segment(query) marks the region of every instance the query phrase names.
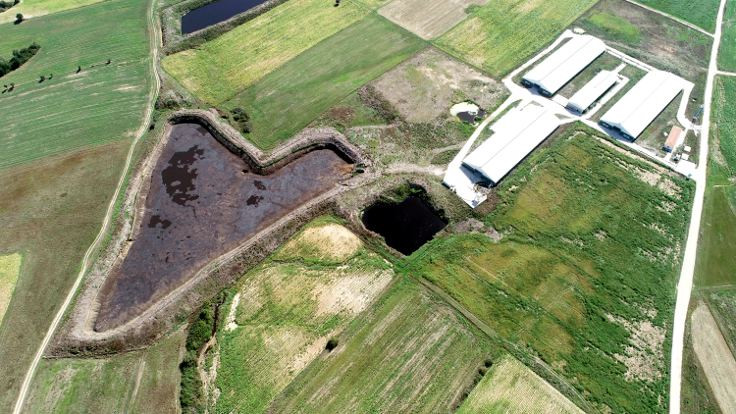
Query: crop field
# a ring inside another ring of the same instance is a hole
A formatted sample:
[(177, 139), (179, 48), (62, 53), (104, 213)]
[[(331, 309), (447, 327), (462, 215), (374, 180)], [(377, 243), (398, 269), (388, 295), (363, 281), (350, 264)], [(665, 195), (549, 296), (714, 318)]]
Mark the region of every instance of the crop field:
[(344, 332), (338, 336), (339, 346), (330, 353), (323, 353), (298, 376), (274, 402), (271, 408), (274, 412), (304, 412), (323, 413), (346, 412), (394, 412), (431, 413), (451, 411), (475, 382), (479, 369), (483, 368), (486, 360), (494, 358), (497, 352), (489, 344), (488, 339), (425, 289), (409, 278), (402, 278), (365, 314), (354, 320)]
[(536, 153), (499, 187), (499, 205), (485, 220), (505, 237), (497, 244), (484, 235), (461, 235), (434, 240), (409, 259), (408, 271), (426, 278), (439, 286), (498, 333), (503, 338), (522, 347), (531, 347), (540, 358), (555, 369), (595, 406), (619, 412), (649, 412), (665, 410), (668, 377), (668, 333), (674, 302), (674, 292), (692, 194), (693, 184), (624, 155), (613, 144), (597, 141), (587, 129), (562, 131), (552, 144)]
[(708, 383), (718, 405), (723, 413), (736, 412), (736, 361), (707, 305), (701, 302), (691, 314), (691, 329), (694, 353), (703, 369)]
[(736, 79), (729, 77), (718, 77), (715, 84), (713, 103), (712, 146), (713, 152), (709, 165), (708, 187), (706, 193), (703, 218), (696, 271), (696, 282), (700, 287), (736, 284), (736, 276), (733, 271), (736, 266), (736, 259), (733, 254), (736, 248), (736, 187), (733, 183), (733, 179), (736, 175), (736, 113), (732, 103), (736, 97)]
[(14, 22), (16, 13), (22, 13), (26, 19), (36, 17), (85, 6), (103, 1), (104, 0), (24, 0), (5, 12), (0, 14), (0, 23)]
[(579, 16), (594, 4), (596, 0), (562, 0), (523, 2), (516, 0), (489, 1), (485, 6), (475, 6), (470, 9), (471, 16), (436, 41), (439, 47), (498, 78), (506, 74), (527, 60), (549, 43)]
[(691, 23), (704, 29), (712, 33), (715, 29), (715, 25), (719, 4), (719, 0), (639, 0), (639, 2), (650, 7), (657, 9)]
[(733, 46), (736, 42), (736, 5), (732, 2), (727, 2), (724, 16), (724, 20), (722, 30), (722, 42), (719, 53), (719, 69), (723, 70), (736, 72), (736, 50)]
[[(113, 0), (72, 11), (32, 19), (19, 25), (0, 24), (0, 54), (9, 56), (11, 51), (37, 42), (41, 47), (37, 55), (20, 68), (3, 77), (2, 84), (15, 84), (14, 91), (0, 94), (0, 122), (5, 132), (0, 138), (0, 169), (29, 162), (46, 156), (59, 154), (131, 137), (140, 124), (149, 88), (148, 39), (146, 32), (146, 2), (133, 0)], [(45, 81), (39, 82), (41, 74), (47, 77)]]
[(0, 411), (6, 412), (16, 396), (24, 372), (54, 313), (71, 284), (85, 250), (94, 238), (102, 219), (104, 207), (109, 199), (117, 182), (129, 141), (121, 141), (73, 154), (62, 158), (52, 158), (37, 162), (32, 166), (0, 172), (0, 214), (3, 218), (3, 225), (0, 229), (0, 252), (23, 252), (23, 262), (13, 298), (0, 330), (0, 371)]
[(210, 104), (219, 104), (229, 99), (306, 50), (367, 15), (370, 11), (353, 0), (342, 1), (340, 8), (322, 0), (304, 0), (287, 2), (213, 40), (193, 49), (187, 50), (165, 57), (161, 63), (166, 71), (200, 98)]
[(578, 20), (574, 24), (604, 40), (611, 46), (659, 69), (673, 72), (695, 84), (692, 95), (696, 99), (689, 104), (688, 109), (690, 115), (696, 112), (702, 103), (707, 69), (707, 64), (710, 53), (712, 39), (708, 36), (675, 21), (622, 0), (601, 0)]
[(75, 359), (71, 358), (42, 360), (24, 408), (27, 412), (42, 413), (68, 413), (72, 414), (91, 413), (177, 413), (179, 409), (178, 398), (180, 352), (183, 347), (185, 336), (183, 330), (179, 330), (147, 349), (100, 359)]
[(347, 323), (371, 304), (392, 280), (393, 273), (385, 262), (376, 255), (365, 250), (357, 236), (330, 218), (322, 218), (315, 221), (278, 251), (270, 260), (246, 274), (230, 307), (227, 325), (218, 333), (219, 351), (215, 385), (220, 394), (212, 402), (215, 412), (235, 412), (264, 413), (274, 398), (314, 359), (324, 352), (328, 341), (339, 333)]
[(471, 6), (484, 4), (489, 0), (456, 0), (452, 1), (442, 0), (437, 0), (429, 2), (425, 0), (397, 0), (389, 3), (380, 9), (379, 13), (386, 18), (425, 39), (431, 39), (443, 34), (467, 17), (467, 9)]
[(12, 297), (13, 292), (15, 288), (20, 271), (22, 256), (18, 253), (17, 253), (0, 256), (0, 326), (3, 320), (3, 317), (8, 307)]
[(521, 414), (525, 413), (552, 414), (583, 414), (583, 412), (552, 386), (519, 361), (508, 355), (493, 366), (476, 387), (457, 412), (458, 414), (493, 413)]
[(306, 51), (268, 75), (252, 86), (225, 103), (228, 108), (243, 107), (250, 116), (253, 128), (247, 138), (263, 149), (272, 149), (307, 125), (322, 113), (357, 89), (413, 55), (426, 45), (423, 41), (377, 15), (370, 15)]

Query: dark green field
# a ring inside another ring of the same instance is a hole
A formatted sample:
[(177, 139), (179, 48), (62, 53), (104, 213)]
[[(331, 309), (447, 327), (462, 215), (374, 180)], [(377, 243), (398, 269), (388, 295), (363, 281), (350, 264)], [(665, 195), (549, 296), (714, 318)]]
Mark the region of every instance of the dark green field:
[(288, 62), (225, 104), (228, 108), (243, 107), (251, 115), (252, 131), (247, 137), (262, 149), (271, 149), (292, 136), (333, 105), (364, 84), (374, 79), (420, 50), (427, 43), (376, 15), (371, 15), (327, 39)]
[[(662, 175), (598, 142), (586, 133), (576, 133), (572, 130), (562, 134), (550, 148), (539, 151), (500, 186), (501, 203), (486, 221), (507, 236), (497, 245), (482, 235), (466, 235), (436, 240), (411, 258), (408, 269), (413, 274), (421, 275), (441, 287), (507, 340), (522, 347), (529, 347), (599, 408), (608, 406), (615, 412), (658, 412), (666, 408), (669, 335), (675, 287), (691, 197), (692, 184), (672, 176)], [(659, 341), (642, 341), (642, 329), (651, 324)], [(648, 368), (627, 372), (635, 361)], [(644, 177), (653, 173), (659, 180), (649, 184)]]
[(720, 0), (639, 0), (641, 3), (669, 14), (689, 22), (710, 32), (714, 32), (717, 13)]

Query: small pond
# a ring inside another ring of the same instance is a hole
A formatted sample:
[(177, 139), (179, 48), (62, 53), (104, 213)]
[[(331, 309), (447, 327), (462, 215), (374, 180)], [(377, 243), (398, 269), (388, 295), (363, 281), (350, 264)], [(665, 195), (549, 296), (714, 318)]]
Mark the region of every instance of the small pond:
[(136, 316), (165, 295), (183, 284), (209, 262), (236, 247), (263, 229), (334, 186), (340, 181), (350, 176), (353, 166), (334, 151), (327, 149), (317, 149), (294, 160), (271, 174), (261, 175), (251, 170), (245, 161), (228, 150), (205, 128), (197, 124), (180, 124), (174, 126), (153, 171), (149, 191), (145, 201), (145, 212), (134, 240), (126, 255), (112, 270), (100, 294), (100, 308), (95, 329), (102, 331), (116, 327)]
[(362, 221), (366, 228), (383, 236), (387, 245), (391, 247), (405, 255), (409, 255), (433, 238), (435, 234), (444, 228), (448, 224), (433, 207), (430, 203), (423, 198), (412, 194), (400, 203), (379, 201), (368, 207), (363, 214)]
[(244, 12), (264, 3), (269, 0), (218, 0), (189, 12), (182, 17), (181, 24), (181, 29), (183, 34), (188, 34), (211, 26), (229, 19), (234, 16)]

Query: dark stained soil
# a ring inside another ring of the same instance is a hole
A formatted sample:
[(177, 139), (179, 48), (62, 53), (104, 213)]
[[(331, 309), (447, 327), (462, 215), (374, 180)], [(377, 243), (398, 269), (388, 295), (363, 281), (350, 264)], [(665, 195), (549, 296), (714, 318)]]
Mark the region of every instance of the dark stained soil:
[(269, 175), (259, 175), (253, 172), (243, 160), (226, 149), (204, 128), (197, 124), (180, 124), (173, 127), (170, 137), (153, 172), (150, 188), (145, 204), (146, 210), (139, 230), (126, 257), (114, 267), (101, 292), (101, 307), (94, 329), (102, 331), (116, 327), (138, 315), (153, 303), (188, 280), (200, 269), (217, 257), (233, 249), (261, 230), (313, 198), (333, 187), (352, 173), (352, 166), (332, 150), (320, 149), (307, 153)]
[(386, 244), (405, 255), (409, 255), (433, 238), (435, 234), (448, 225), (429, 203), (422, 198), (413, 195), (398, 203), (391, 203), (383, 201), (379, 201), (371, 205), (364, 211), (362, 220), (367, 229), (375, 232), (384, 237)]

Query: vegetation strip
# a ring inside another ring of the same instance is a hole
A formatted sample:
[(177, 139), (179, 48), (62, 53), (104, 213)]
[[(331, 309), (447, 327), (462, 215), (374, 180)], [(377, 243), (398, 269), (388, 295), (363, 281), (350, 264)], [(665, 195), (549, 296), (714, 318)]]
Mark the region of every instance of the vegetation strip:
[[(41, 47), (36, 42), (25, 48), (17, 50), (13, 50), (11, 60), (6, 60), (0, 57), (0, 78), (10, 72), (19, 68), (36, 54)], [(5, 93), (4, 89), (3, 93)]]

